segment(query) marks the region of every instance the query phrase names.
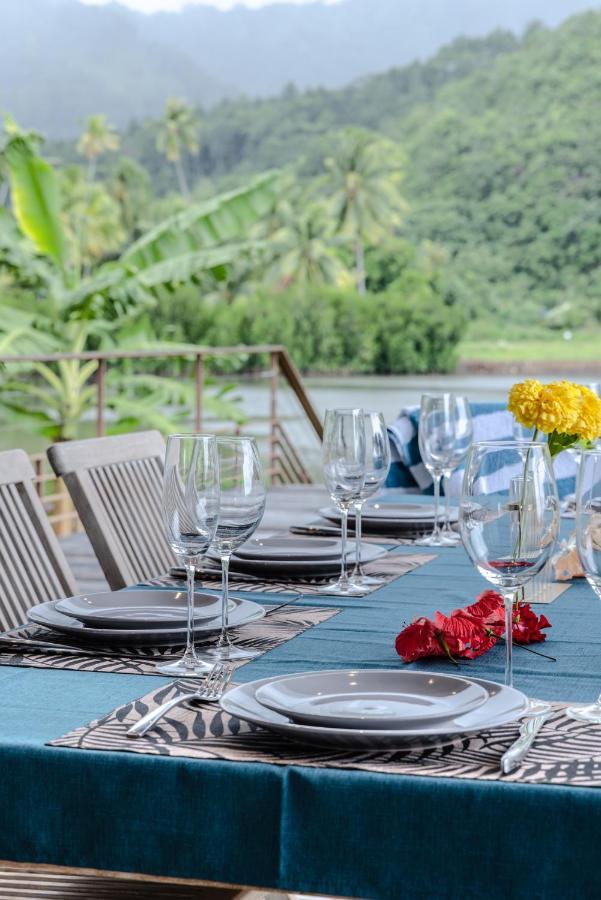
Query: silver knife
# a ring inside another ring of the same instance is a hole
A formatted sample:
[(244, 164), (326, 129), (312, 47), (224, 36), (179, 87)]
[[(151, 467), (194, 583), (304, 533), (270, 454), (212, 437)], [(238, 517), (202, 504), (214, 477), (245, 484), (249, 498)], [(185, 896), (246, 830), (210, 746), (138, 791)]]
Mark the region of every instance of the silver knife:
[(509, 774), (517, 768), (524, 759), (531, 747), (538, 733), (543, 725), (551, 715), (552, 710), (548, 710), (540, 714), (527, 717), (521, 725), (518, 739), (511, 745), (501, 758), (501, 769), (504, 774)]

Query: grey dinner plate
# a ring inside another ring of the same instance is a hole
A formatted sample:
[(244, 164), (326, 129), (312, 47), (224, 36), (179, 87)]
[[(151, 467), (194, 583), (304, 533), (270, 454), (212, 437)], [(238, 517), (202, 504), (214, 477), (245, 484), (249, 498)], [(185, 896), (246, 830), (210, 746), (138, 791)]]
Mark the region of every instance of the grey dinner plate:
[(341, 553), (341, 541), (337, 539), (285, 536), (274, 536), (265, 538), (255, 538), (247, 542), (237, 549), (235, 554), (237, 558), (250, 560), (291, 562), (340, 559)]
[[(97, 628), (86, 625), (79, 620), (61, 613), (56, 607), (57, 601), (47, 601), (31, 608), (28, 612), (29, 621), (49, 629), (73, 636), (79, 640), (109, 646), (114, 644), (125, 645), (139, 645), (154, 646), (185, 643), (186, 635), (186, 628), (151, 628), (133, 629)], [(235, 606), (229, 617), (230, 627), (240, 626), (259, 619), (265, 615), (266, 609), (253, 601), (242, 599), (233, 599)], [(201, 638), (218, 632), (221, 626), (220, 617), (199, 622), (195, 628), (196, 635)]]
[(464, 677), (452, 675), (426, 673), (410, 670), (349, 669), (330, 673), (316, 672), (279, 678), (257, 689), (256, 698), (260, 703), (298, 722), (337, 727), (390, 729), (411, 728), (463, 715), (486, 701), (489, 695), (483, 687)]
[[(235, 555), (231, 559), (230, 568), (233, 573), (237, 572), (278, 578), (289, 577), (305, 577), (334, 575), (340, 570), (341, 562), (341, 556), (330, 559), (307, 559), (298, 561), (277, 559), (244, 559)], [(385, 556), (387, 552), (386, 548), (375, 545), (363, 544), (361, 553), (363, 562), (369, 562)], [(347, 564), (352, 566), (356, 559), (356, 543), (352, 541), (348, 543)]]
[(238, 686), (225, 693), (220, 702), (221, 707), (230, 715), (304, 744), (369, 751), (378, 751), (384, 749), (409, 748), (422, 749), (437, 745), (458, 735), (465, 735), (500, 726), (517, 720), (525, 714), (528, 708), (528, 698), (516, 689), (483, 679), (472, 679), (489, 693), (489, 698), (480, 706), (464, 715), (412, 729), (387, 730), (326, 727), (299, 723), (262, 705), (255, 696), (258, 688), (273, 682), (274, 678), (266, 678)]
[[(185, 628), (187, 620), (187, 591), (174, 591), (141, 589), (137, 590), (106, 592), (75, 596), (56, 601), (56, 610), (81, 621), (87, 625), (100, 628), (124, 628), (128, 629), (165, 628)], [(219, 616), (221, 611), (221, 600), (219, 596), (195, 591), (195, 621), (197, 625), (204, 620), (213, 619)], [(230, 600), (230, 611), (235, 608)]]

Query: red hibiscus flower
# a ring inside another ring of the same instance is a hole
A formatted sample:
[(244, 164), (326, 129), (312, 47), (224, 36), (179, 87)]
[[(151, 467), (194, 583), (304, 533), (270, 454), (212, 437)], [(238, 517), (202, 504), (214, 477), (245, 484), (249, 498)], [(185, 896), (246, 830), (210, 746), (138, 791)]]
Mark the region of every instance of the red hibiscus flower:
[(514, 607), (512, 636), (515, 642), (526, 644), (534, 642), (541, 642), (546, 639), (546, 635), (542, 633), (541, 629), (552, 627), (547, 619), (544, 615), (536, 616), (529, 603), (519, 603)]
[[(504, 605), (502, 596), (495, 591), (489, 590), (482, 593), (474, 604), (454, 610), (447, 616), (437, 611), (433, 621), (422, 616), (406, 627), (396, 638), (395, 647), (397, 652), (406, 663), (425, 657), (447, 655), (453, 662), (460, 658), (474, 659), (491, 649), (504, 632)], [(536, 616), (529, 604), (516, 603), (513, 614), (513, 640), (522, 644), (544, 641), (546, 636), (540, 630), (551, 626), (545, 616)]]

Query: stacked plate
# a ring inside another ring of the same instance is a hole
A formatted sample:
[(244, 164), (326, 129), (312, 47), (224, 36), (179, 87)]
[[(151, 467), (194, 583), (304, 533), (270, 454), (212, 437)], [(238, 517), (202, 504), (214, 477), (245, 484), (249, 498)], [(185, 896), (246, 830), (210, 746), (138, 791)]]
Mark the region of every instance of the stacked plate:
[[(283, 579), (288, 577), (335, 576), (340, 572), (342, 549), (341, 542), (337, 539), (311, 537), (307, 538), (282, 536), (280, 537), (256, 538), (242, 545), (232, 557), (230, 568), (232, 572), (254, 575), (263, 578)], [(367, 562), (386, 555), (386, 548), (365, 544), (362, 549), (362, 561)], [(356, 558), (356, 547), (353, 541), (348, 543), (347, 564), (353, 564)]]
[[(424, 533), (432, 530), (434, 522), (434, 504), (383, 502), (373, 501), (364, 506), (362, 514), (362, 528), (367, 533), (375, 533), (404, 536), (412, 536), (418, 533)], [(326, 507), (319, 510), (321, 516), (335, 523), (340, 523), (341, 516), (340, 511), (333, 507)], [(458, 521), (458, 510), (455, 506), (450, 509), (450, 519), (452, 523)], [(349, 521), (352, 526), (355, 513), (352, 509), (349, 513)]]
[[(31, 622), (60, 633), (74, 636), (78, 639), (105, 645), (118, 644), (132, 644), (154, 646), (186, 643), (187, 609), (186, 593), (182, 591), (150, 590), (132, 590), (85, 595), (42, 603), (29, 609), (28, 616)], [(198, 638), (209, 637), (220, 630), (221, 624), (221, 605), (219, 596), (195, 592), (195, 633)], [(265, 608), (251, 601), (231, 599), (229, 616), (230, 626), (239, 626), (265, 616)]]
[(438, 743), (443, 739), (496, 727), (521, 718), (528, 708), (528, 699), (517, 690), (489, 681), (428, 672), (372, 669), (368, 670), (338, 670), (297, 674), (255, 681), (232, 689), (222, 697), (221, 706), (230, 715), (301, 742), (349, 749), (358, 748), (375, 750)]

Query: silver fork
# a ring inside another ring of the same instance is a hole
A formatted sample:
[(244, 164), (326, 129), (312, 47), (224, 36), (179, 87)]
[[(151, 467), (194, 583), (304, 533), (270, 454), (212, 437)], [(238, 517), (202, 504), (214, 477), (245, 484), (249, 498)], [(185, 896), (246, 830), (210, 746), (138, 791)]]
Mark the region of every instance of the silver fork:
[(219, 700), (223, 693), (232, 675), (233, 667), (220, 663), (216, 663), (205, 680), (192, 692), (181, 694), (162, 704), (142, 717), (128, 729), (127, 736), (131, 738), (138, 738), (143, 736), (168, 712), (173, 708), (189, 700), (200, 700), (212, 702)]

